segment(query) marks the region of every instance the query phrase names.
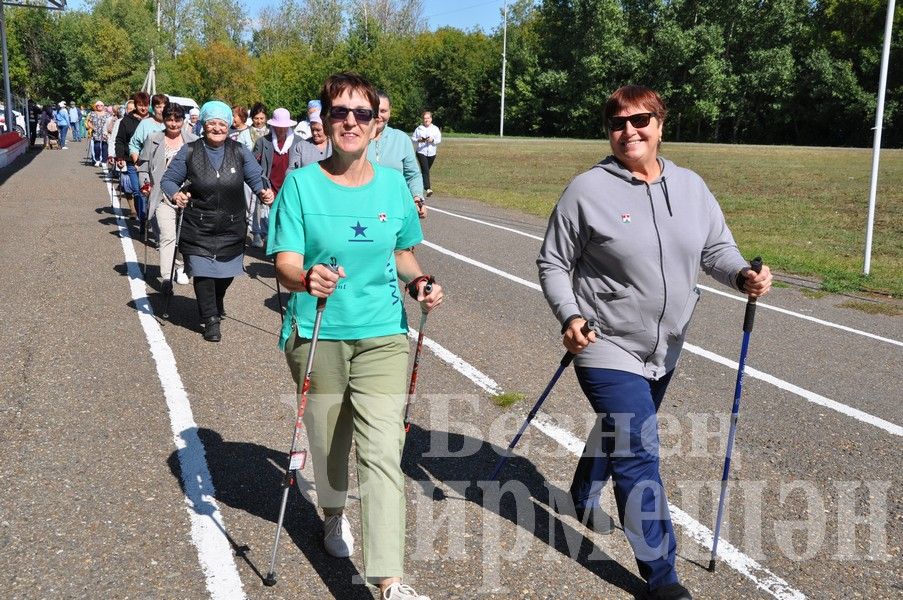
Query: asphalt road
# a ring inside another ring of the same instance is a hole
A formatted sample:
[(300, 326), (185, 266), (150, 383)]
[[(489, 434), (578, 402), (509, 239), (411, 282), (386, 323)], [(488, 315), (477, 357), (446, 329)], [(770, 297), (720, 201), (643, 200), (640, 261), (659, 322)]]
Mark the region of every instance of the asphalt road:
[[(79, 163), (84, 146), (74, 143), (70, 151), (31, 152), (0, 173), (0, 377), (4, 400), (0, 430), (0, 598), (372, 598), (359, 581), (360, 551), (349, 560), (329, 559), (320, 548), (321, 524), (307, 480), (291, 493), (278, 558), (279, 584), (264, 587), (280, 497), (279, 483), (293, 426), (293, 384), (276, 342), (280, 319), (272, 265), (253, 250), (246, 258), (247, 277), (237, 280), (228, 293), (222, 343), (209, 345), (200, 336), (191, 286), (178, 286), (168, 319), (161, 319), (156, 250), (149, 251), (149, 286), (139, 278), (144, 248), (113, 206), (102, 171)], [(715, 512), (741, 335), (743, 299), (706, 278), (685, 352), (661, 410), (663, 472), (679, 544), (678, 572), (697, 598), (898, 598), (903, 592), (901, 477), (903, 320), (840, 307), (845, 297), (806, 298), (797, 287), (778, 288), (760, 304), (749, 359), (731, 477), (730, 501), (719, 545), (722, 560), (714, 574), (706, 571)], [(440, 598), (631, 598), (643, 588), (623, 532), (601, 537), (553, 509), (570, 477), (592, 416), (570, 370), (563, 376), (501, 476), (501, 490), (484, 480), (553, 373), (563, 353), (558, 328), (536, 284), (535, 258), (545, 224), (535, 218), (441, 195), (433, 198), (419, 259), (447, 288), (447, 302), (430, 318), (403, 467), (408, 477), (407, 578), (423, 593)], [(497, 392), (520, 392), (524, 400), (504, 410), (491, 402)], [(359, 505), (352, 501), (348, 511), (356, 530)], [(408, 304), (412, 328), (417, 326), (416, 309)], [(610, 487), (603, 497), (613, 511)]]

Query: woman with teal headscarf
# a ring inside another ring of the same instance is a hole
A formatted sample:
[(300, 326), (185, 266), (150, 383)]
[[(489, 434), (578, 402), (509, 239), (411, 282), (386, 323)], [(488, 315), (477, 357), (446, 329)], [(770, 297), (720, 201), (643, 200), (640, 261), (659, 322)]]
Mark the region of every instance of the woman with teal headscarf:
[(246, 205), (244, 191), (245, 182), (266, 204), (273, 200), (272, 190), (264, 188), (260, 166), (250, 151), (240, 143), (228, 139), (229, 127), (232, 121), (232, 108), (222, 101), (210, 101), (201, 106), (200, 119), (204, 133), (199, 140), (184, 145), (174, 157), (161, 181), (163, 191), (183, 212), (179, 249), (185, 258), (187, 274), (192, 277), (205, 341), (217, 342), (221, 340), (220, 321), (225, 314), (223, 301), (226, 290), (235, 277), (243, 273), (243, 259), (246, 236)]

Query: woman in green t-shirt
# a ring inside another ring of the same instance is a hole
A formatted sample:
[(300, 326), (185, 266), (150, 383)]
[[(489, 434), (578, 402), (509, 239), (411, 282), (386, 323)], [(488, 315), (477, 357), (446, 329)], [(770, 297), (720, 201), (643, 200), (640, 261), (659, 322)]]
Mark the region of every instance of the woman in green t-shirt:
[(333, 151), (329, 159), (289, 172), (271, 210), (267, 252), (274, 255), (279, 282), (292, 292), (280, 341), (298, 389), (302, 385), (318, 298), (330, 298), (323, 314), (304, 419), (310, 445), (318, 503), (325, 515), (325, 550), (335, 557), (349, 557), (353, 550), (353, 535), (344, 511), (348, 490), (348, 460), (352, 439), (356, 445), (358, 479), (360, 488), (363, 552), (367, 581), (379, 587), (383, 600), (429, 600), (401, 582), (404, 558), (405, 522), (404, 476), (400, 466), (404, 437), (403, 417), (408, 357), (407, 324), (398, 277), (405, 282), (407, 291), (426, 313), (443, 302), (443, 289), (423, 272), (411, 249), (423, 239), (415, 206), (401, 173), (369, 162), (367, 146), (375, 128), (379, 99), (371, 83), (356, 74), (344, 73), (328, 77), (321, 92), (322, 114)]

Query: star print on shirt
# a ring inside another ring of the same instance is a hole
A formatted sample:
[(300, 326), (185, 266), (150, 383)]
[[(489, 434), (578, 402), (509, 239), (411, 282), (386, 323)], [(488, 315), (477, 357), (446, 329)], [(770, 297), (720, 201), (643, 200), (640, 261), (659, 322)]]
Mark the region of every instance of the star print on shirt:
[(355, 226), (350, 226), (354, 231), (354, 238), (347, 240), (350, 242), (373, 242), (374, 240), (366, 238), (365, 230), (369, 228), (361, 225), (359, 219)]

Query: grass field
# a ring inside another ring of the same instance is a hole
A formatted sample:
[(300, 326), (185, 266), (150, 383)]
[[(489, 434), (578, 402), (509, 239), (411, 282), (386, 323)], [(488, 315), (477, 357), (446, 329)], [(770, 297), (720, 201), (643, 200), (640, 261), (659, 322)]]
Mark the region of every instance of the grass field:
[[(785, 273), (821, 278), (823, 289), (834, 292), (864, 290), (903, 298), (903, 150), (882, 151), (870, 276), (862, 276), (872, 150), (865, 149), (665, 143), (661, 155), (701, 174), (720, 203), (741, 250), (748, 256), (761, 255), (772, 268)], [(433, 187), (440, 195), (469, 198), (546, 218), (569, 180), (610, 153), (607, 140), (449, 138), (444, 141), (431, 174)]]

